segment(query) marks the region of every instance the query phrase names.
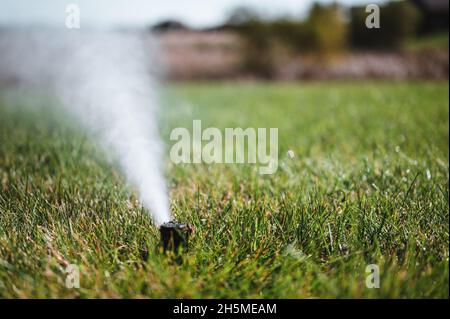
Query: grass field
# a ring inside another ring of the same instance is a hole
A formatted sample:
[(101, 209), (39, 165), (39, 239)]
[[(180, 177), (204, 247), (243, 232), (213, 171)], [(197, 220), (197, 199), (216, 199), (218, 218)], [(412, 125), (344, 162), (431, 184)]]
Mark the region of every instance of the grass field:
[[(29, 92), (0, 91), (0, 297), (148, 297), (153, 298), (228, 297), (304, 298), (313, 297), (412, 298), (449, 297), (449, 128), (448, 83), (403, 83), (355, 82), (349, 83), (263, 84), (180, 84), (164, 88), (161, 133), (170, 148), (169, 133), (176, 126), (192, 127), (192, 119), (201, 119), (203, 127), (279, 127), (280, 167), (275, 175), (261, 176), (253, 165), (175, 165), (166, 159), (172, 209), (177, 218), (195, 226), (190, 249), (181, 266), (158, 252), (159, 233), (120, 174), (112, 167), (88, 136), (77, 129), (73, 121), (43, 98)], [(77, 264), (81, 270), (80, 289), (67, 289), (64, 269), (69, 264)], [(380, 269), (380, 289), (368, 289), (365, 284), (368, 264), (377, 264)], [(286, 156), (288, 149), (296, 153), (294, 158)]]

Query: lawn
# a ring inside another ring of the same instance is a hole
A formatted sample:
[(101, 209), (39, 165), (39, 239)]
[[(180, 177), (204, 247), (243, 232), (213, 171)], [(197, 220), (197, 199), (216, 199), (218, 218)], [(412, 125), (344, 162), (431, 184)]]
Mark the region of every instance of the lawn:
[[(177, 84), (161, 88), (160, 130), (168, 151), (171, 145), (169, 134), (174, 127), (192, 127), (192, 119), (202, 119), (202, 127), (278, 127), (280, 168), (275, 175), (259, 175), (255, 165), (241, 164), (172, 164), (166, 154), (166, 169), (173, 213), (180, 220), (189, 222), (194, 228), (189, 250), (181, 264), (159, 252), (159, 232), (138, 202), (134, 193), (95, 142), (51, 100), (35, 92), (0, 89), (0, 297), (163, 298), (219, 297), (234, 298), (308, 298), (312, 297), (367, 298), (449, 298), (449, 125), (448, 82), (433, 83), (359, 82), (337, 83), (270, 83)], [(80, 288), (67, 289), (65, 268), (69, 263), (80, 267)], [(366, 266), (377, 264), (380, 271), (380, 289), (366, 288)]]

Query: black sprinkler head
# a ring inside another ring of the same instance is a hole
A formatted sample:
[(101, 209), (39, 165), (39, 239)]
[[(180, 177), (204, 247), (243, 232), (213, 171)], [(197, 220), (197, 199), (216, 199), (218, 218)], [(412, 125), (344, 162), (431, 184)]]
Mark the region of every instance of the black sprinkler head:
[(192, 231), (192, 228), (187, 224), (181, 223), (176, 220), (172, 220), (161, 225), (160, 228), (161, 240), (163, 247), (164, 251), (172, 251), (177, 253), (181, 247), (185, 252), (188, 248), (189, 235)]

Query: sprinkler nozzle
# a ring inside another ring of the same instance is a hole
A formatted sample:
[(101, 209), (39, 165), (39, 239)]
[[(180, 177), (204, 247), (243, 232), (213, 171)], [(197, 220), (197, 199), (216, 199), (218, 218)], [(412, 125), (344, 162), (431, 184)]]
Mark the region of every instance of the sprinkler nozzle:
[(172, 220), (161, 225), (160, 228), (161, 240), (163, 247), (164, 251), (172, 251), (178, 253), (179, 249), (188, 250), (188, 243), (189, 235), (192, 231), (192, 228), (187, 224), (181, 223), (176, 220)]

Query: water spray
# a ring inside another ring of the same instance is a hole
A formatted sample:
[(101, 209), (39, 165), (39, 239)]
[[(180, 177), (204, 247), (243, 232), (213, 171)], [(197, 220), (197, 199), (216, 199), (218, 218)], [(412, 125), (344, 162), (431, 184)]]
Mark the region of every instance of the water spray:
[(171, 219), (168, 196), (161, 163), (162, 149), (156, 126), (157, 121), (155, 113), (157, 106), (154, 81), (155, 77), (154, 65), (158, 65), (153, 48), (149, 47), (149, 39), (139, 34), (104, 32), (88, 34), (80, 33), (70, 35), (59, 32), (30, 32), (13, 32), (0, 38), (0, 48), (4, 53), (0, 61), (0, 70), (4, 75), (9, 76), (28, 86), (47, 89), (53, 92), (72, 115), (97, 136), (107, 151), (112, 151), (129, 183), (135, 188), (144, 207), (150, 212), (155, 223), (159, 227), (163, 252), (173, 252), (178, 255), (180, 251), (187, 251), (189, 236), (193, 229), (187, 224)]
[(158, 226), (171, 220), (168, 193), (164, 176), (164, 167), (162, 163), (163, 149), (158, 133), (156, 113), (158, 106), (158, 99), (155, 85), (159, 64), (155, 56), (157, 51), (149, 35), (144, 32), (117, 32), (101, 31), (69, 33), (65, 31), (49, 30), (26, 30), (6, 32), (0, 39), (0, 74), (28, 87), (36, 87), (53, 93), (80, 124), (93, 134), (118, 165), (130, 185), (137, 191), (140, 200)]

